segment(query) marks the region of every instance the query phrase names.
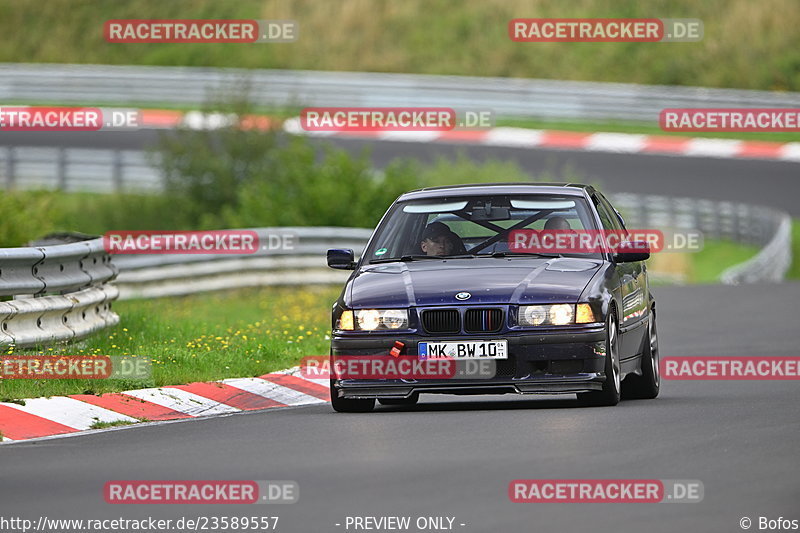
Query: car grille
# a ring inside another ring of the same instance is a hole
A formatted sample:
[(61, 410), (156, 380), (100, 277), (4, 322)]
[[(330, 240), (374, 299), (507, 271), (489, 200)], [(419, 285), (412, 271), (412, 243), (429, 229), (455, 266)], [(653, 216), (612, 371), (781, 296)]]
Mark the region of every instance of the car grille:
[(503, 313), (501, 309), (467, 309), (465, 316), (465, 331), (469, 333), (494, 332), (501, 330), (503, 319)]
[(458, 311), (454, 309), (446, 309), (444, 310), (426, 310), (422, 312), (422, 321), (424, 329), (430, 333), (460, 333), (460, 319)]

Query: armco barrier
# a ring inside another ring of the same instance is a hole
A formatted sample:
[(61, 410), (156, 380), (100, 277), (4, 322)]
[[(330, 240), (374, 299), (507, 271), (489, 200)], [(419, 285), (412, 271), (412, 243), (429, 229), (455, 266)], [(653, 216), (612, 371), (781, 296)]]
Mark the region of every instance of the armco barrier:
[(765, 282), (779, 282), (783, 280), (792, 262), (791, 229), (791, 217), (785, 212), (771, 208), (731, 202), (701, 199), (669, 197), (655, 195), (617, 194), (612, 196), (614, 205), (624, 214), (628, 227), (692, 230), (700, 230), (706, 239), (724, 240), (757, 246), (761, 249), (758, 254), (749, 260), (725, 270), (721, 276), (721, 281), (726, 284)]
[(330, 284), (344, 282), (348, 273), (327, 269), (325, 255), (328, 248), (352, 248), (358, 253), (364, 248), (371, 233), (369, 229), (338, 227), (280, 227), (276, 228), (253, 228), (262, 243), (267, 243), (270, 236), (291, 236), (291, 247), (274, 249), (260, 249), (255, 254), (217, 255), (202, 254), (114, 255), (113, 260), (121, 272), (114, 283), (120, 288), (120, 299), (181, 295), (206, 291), (247, 287), (276, 285)]
[(45, 282), (33, 272), (36, 266), (44, 260), (44, 252), (39, 248), (7, 248), (0, 250), (0, 296), (9, 296), (17, 294), (37, 294), (45, 289)]
[(778, 220), (778, 226), (771, 240), (761, 250), (756, 256), (747, 261), (729, 268), (722, 273), (721, 281), (726, 284), (752, 283), (762, 281), (778, 282), (782, 281), (792, 262), (791, 247), (791, 234), (792, 228), (790, 215), (784, 213)]
[(58, 102), (62, 104), (123, 105), (167, 102), (182, 105), (201, 105), (221, 95), (236, 94), (247, 81), (249, 96), (258, 106), (378, 106), (441, 107), (491, 109), (498, 116), (525, 117), (565, 120), (628, 120), (657, 122), (660, 111), (665, 108), (800, 107), (800, 94), (762, 91), (534, 79), (292, 70), (259, 70), (175, 67), (0, 63), (0, 101)]
[(0, 302), (0, 346), (13, 345), (23, 347), (81, 338), (100, 329), (117, 324), (120, 318), (111, 310), (111, 302), (119, 296), (119, 290), (109, 283), (118, 273), (110, 257), (104, 250), (101, 238), (69, 244), (22, 248), (0, 249), (0, 296), (11, 296), (15, 299)]

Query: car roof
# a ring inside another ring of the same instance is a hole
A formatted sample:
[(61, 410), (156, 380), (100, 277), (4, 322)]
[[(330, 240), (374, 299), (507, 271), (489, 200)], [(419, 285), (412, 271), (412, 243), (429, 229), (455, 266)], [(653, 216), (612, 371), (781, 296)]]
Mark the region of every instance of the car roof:
[(592, 195), (595, 189), (589, 185), (573, 183), (538, 183), (510, 182), (508, 183), (481, 183), (431, 187), (410, 191), (400, 196), (397, 201), (404, 201), (418, 199), (458, 196), (474, 196), (494, 194), (556, 194), (576, 196)]

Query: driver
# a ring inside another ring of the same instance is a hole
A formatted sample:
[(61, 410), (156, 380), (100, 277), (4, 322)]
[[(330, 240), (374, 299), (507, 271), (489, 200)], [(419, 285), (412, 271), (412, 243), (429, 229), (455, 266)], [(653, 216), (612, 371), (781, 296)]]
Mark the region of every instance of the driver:
[(544, 230), (570, 230), (571, 226), (566, 218), (559, 216), (555, 216), (548, 218), (544, 226)]
[(448, 226), (441, 222), (433, 222), (427, 226), (423, 232), (420, 244), (422, 251), (429, 256), (440, 256), (466, 253), (463, 243), (458, 235), (451, 230)]

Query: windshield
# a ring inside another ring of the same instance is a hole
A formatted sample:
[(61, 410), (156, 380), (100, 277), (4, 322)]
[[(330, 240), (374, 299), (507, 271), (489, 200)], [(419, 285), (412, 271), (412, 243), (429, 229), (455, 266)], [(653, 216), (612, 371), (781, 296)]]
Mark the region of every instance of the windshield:
[(365, 260), (370, 263), (403, 260), (446, 258), (459, 258), (468, 259), (477, 256), (557, 255), (600, 258), (600, 253), (535, 253), (514, 245), (513, 240), (518, 234), (527, 231), (576, 231), (596, 229), (591, 213), (583, 197), (546, 194), (524, 195), (494, 195), (449, 197), (401, 202), (395, 205), (382, 223), (365, 253)]

